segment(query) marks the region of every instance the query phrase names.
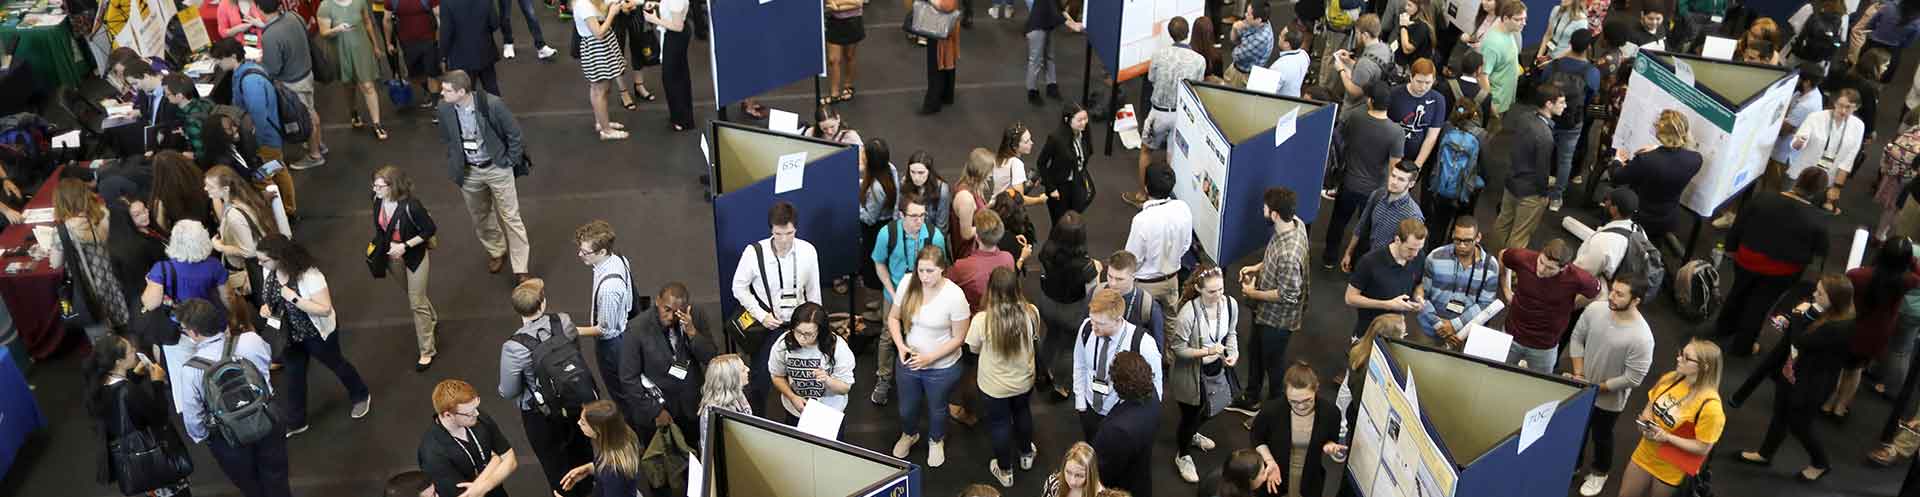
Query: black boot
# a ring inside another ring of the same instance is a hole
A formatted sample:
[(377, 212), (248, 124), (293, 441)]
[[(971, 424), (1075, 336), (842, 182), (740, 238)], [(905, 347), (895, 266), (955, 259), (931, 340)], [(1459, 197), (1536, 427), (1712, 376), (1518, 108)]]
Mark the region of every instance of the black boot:
[(1042, 106), (1044, 102), (1041, 97), (1039, 92), (1035, 90), (1027, 90), (1027, 99), (1032, 106)]
[(1046, 96), (1056, 100), (1061, 99), (1061, 95), (1058, 84), (1051, 83), (1046, 86)]

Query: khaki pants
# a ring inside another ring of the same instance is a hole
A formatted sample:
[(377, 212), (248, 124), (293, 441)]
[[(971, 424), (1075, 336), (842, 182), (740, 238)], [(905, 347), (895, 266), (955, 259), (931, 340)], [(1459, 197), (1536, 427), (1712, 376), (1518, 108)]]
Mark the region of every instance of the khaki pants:
[(1502, 117), (1500, 111), (1490, 111), (1485, 118), (1487, 136), (1492, 137), (1497, 136), (1502, 128)]
[[(1177, 303), (1180, 292), (1179, 277), (1175, 275), (1157, 282), (1136, 281), (1135, 285), (1144, 290), (1159, 304), (1163, 312), (1163, 321), (1164, 331), (1168, 336), (1175, 333), (1175, 318), (1178, 311)], [(1161, 343), (1163, 353), (1170, 350), (1167, 343)], [(1171, 358), (1171, 355), (1163, 354), (1163, 357)]]
[(461, 188), (463, 199), (474, 222), (477, 236), (490, 258), (510, 257), (512, 271), (517, 274), (528, 273), (529, 247), (527, 233), (520, 214), (515, 181), (510, 168), (504, 167), (470, 168)]
[(1247, 73), (1241, 71), (1229, 63), (1224, 72), (1226, 83), (1231, 86), (1238, 88), (1245, 88), (1249, 77)]
[(1543, 216), (1549, 201), (1545, 195), (1536, 195), (1524, 197), (1516, 197), (1511, 191), (1504, 193), (1500, 210), (1496, 218), (1494, 235), (1503, 238), (1504, 242), (1502, 248), (1526, 248), (1533, 233)]
[(437, 315), (428, 297), (429, 266), (431, 257), (430, 253), (422, 257), (417, 269), (407, 269), (405, 263), (398, 259), (389, 259), (387, 279), (400, 287), (406, 295), (412, 312), (419, 355), (429, 358), (437, 356), (435, 333), (437, 326)]
[[(264, 189), (269, 184), (278, 186), (287, 213), (290, 217), (296, 213), (297, 207), (295, 187), (288, 168), (283, 167), (266, 181), (256, 181), (256, 186)], [(282, 160), (285, 167), (283, 151), (279, 148), (262, 146), (258, 149), (257, 153), (263, 162), (269, 162), (277, 160)]]

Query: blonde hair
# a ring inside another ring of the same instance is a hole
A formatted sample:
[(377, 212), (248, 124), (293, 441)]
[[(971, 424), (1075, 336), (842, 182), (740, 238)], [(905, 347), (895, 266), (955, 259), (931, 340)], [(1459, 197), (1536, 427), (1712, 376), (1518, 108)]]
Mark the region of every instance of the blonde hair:
[(1669, 109), (1661, 111), (1654, 123), (1656, 139), (1663, 147), (1682, 148), (1690, 146), (1689, 124), (1685, 117), (1676, 110)]
[(64, 220), (80, 217), (84, 218), (89, 229), (95, 229), (106, 217), (105, 208), (91, 189), (82, 180), (69, 178), (60, 180), (57, 187), (54, 204), (57, 218)]
[[(1100, 486), (1098, 467), (1093, 447), (1086, 442), (1077, 442), (1070, 447), (1064, 456), (1055, 476), (1062, 486), (1062, 493), (1059, 497), (1095, 497)], [(1086, 469), (1086, 482), (1080, 495), (1071, 494), (1067, 484), (1066, 466), (1070, 462), (1081, 464)]]
[(1692, 349), (1696, 366), (1696, 373), (1693, 377), (1684, 379), (1689, 384), (1689, 394), (1680, 401), (1682, 405), (1695, 399), (1707, 391), (1717, 393), (1721, 382), (1723, 366), (1723, 356), (1721, 348), (1714, 342), (1699, 338), (1692, 338), (1683, 348), (1683, 355), (1686, 349)]
[(595, 467), (607, 467), (624, 476), (633, 477), (638, 474), (641, 455), (641, 449), (636, 435), (623, 418), (613, 401), (603, 399), (587, 403), (582, 409), (581, 418), (595, 433), (591, 438)]
[(511, 292), (510, 300), (514, 309), (520, 316), (528, 318), (533, 317), (540, 313), (542, 305), (546, 299), (546, 295), (544, 291), (544, 280), (540, 278), (531, 278), (518, 284)]
[(980, 194), (977, 190), (988, 186), (993, 169), (998, 164), (998, 160), (994, 152), (985, 148), (977, 147), (970, 152), (967, 164), (960, 179), (957, 183), (978, 194)]
[(715, 357), (709, 362), (705, 375), (705, 380), (701, 388), (701, 398), (700, 405), (703, 410), (709, 407), (718, 407), (730, 410), (747, 402), (743, 390), (746, 385), (739, 380), (747, 370), (746, 364), (738, 354), (726, 354)]

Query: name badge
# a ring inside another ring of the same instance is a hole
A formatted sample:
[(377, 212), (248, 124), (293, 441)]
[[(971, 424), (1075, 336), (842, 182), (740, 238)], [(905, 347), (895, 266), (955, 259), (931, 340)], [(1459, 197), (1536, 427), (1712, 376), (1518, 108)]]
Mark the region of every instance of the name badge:
[(1091, 390), (1095, 393), (1104, 396), (1111, 393), (1111, 388), (1107, 382), (1100, 380), (1093, 380), (1091, 383)]
[(281, 329), (281, 324), (279, 319), (272, 317), (266, 317), (265, 322), (268, 327), (275, 329)]
[(669, 369), (669, 374), (675, 378), (675, 379), (682, 380), (686, 379), (687, 373), (687, 369), (681, 364), (674, 364)]
[(243, 35), (243, 40), (251, 44), (257, 44), (259, 40), (256, 34), (249, 33)]
[(468, 151), (478, 151), (480, 148), (480, 143), (476, 140), (463, 140), (463, 148)]
[(1714, 23), (1722, 23), (1725, 17), (1717, 15), (1713, 15), (1715, 16), (1710, 16), (1711, 21)]
[(1462, 301), (1456, 300), (1450, 300), (1445, 305), (1445, 311), (1455, 316), (1462, 314), (1466, 309), (1466, 305)]

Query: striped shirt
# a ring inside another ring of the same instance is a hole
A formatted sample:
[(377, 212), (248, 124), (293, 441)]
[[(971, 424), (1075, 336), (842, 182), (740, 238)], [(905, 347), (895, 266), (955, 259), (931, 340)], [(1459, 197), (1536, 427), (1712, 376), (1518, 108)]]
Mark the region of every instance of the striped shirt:
[[(1456, 245), (1449, 243), (1436, 248), (1428, 254), (1421, 283), (1424, 290), (1423, 306), (1417, 317), (1423, 331), (1430, 336), (1435, 335), (1434, 329), (1443, 321), (1448, 323), (1457, 331), (1496, 299), (1499, 288), (1500, 267), (1497, 260), (1484, 249), (1477, 250), (1475, 261), (1464, 265), (1456, 254)], [(1458, 302), (1460, 310), (1456, 313), (1448, 309), (1453, 302)]]
[(1354, 228), (1353, 235), (1367, 240), (1367, 245), (1357, 248), (1354, 252), (1358, 254), (1364, 254), (1388, 245), (1393, 241), (1401, 221), (1407, 219), (1424, 221), (1424, 216), (1418, 204), (1410, 194), (1393, 195), (1387, 192), (1384, 186), (1371, 196), (1361, 218)]

